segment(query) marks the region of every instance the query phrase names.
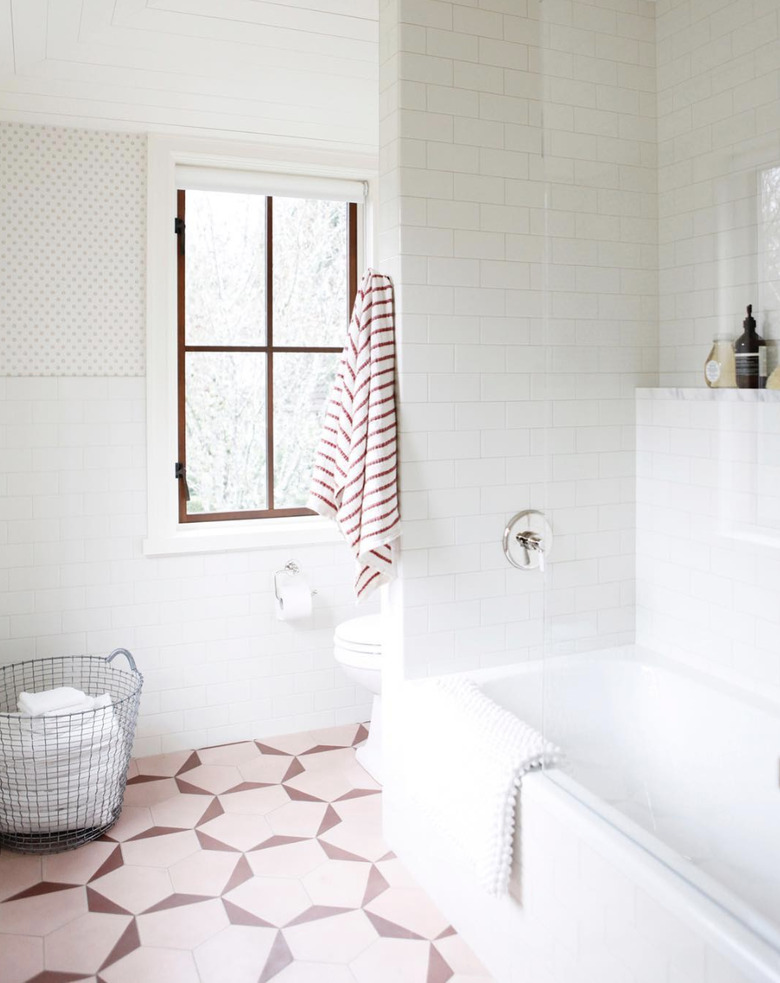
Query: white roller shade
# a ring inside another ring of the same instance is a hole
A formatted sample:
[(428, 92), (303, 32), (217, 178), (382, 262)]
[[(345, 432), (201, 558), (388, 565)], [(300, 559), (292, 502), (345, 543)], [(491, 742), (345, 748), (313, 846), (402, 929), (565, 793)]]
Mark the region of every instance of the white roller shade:
[(186, 165), (176, 165), (176, 183), (179, 190), (226, 191), (247, 194), (257, 194), (270, 196), (310, 198), (364, 203), (366, 195), (366, 183), (358, 180), (235, 169)]

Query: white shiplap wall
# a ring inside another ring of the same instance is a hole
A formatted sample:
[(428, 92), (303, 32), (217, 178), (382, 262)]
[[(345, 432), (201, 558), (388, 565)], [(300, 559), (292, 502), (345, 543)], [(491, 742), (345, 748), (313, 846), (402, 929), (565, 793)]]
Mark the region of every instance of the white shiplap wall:
[(234, 139), (261, 138), (277, 144), (304, 144), (376, 152), (376, 49), (377, 45), (376, 0), (286, 0), (285, 4), (260, 0), (183, 0), (171, 6), (130, 0), (4, 0), (0, 5), (0, 119), (144, 131), (181, 132)]

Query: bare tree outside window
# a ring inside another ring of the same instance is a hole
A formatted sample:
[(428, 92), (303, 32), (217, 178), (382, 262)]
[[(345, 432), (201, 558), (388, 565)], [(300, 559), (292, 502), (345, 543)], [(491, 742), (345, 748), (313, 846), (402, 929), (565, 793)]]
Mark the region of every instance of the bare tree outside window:
[(327, 397), (346, 335), (348, 316), (356, 288), (355, 206), (333, 201), (192, 190), (179, 193), (179, 216), (185, 224), (179, 235), (179, 367), (180, 457), (187, 482), (180, 485), (180, 521), (303, 514)]

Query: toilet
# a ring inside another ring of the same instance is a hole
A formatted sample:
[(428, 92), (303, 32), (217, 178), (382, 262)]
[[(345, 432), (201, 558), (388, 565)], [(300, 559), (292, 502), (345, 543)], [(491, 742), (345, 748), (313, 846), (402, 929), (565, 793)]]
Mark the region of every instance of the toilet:
[(334, 633), (334, 658), (350, 678), (373, 694), (373, 702), (369, 737), (356, 751), (357, 760), (376, 781), (381, 783), (381, 658), (382, 652), (380, 615), (371, 615), (351, 619), (338, 625)]

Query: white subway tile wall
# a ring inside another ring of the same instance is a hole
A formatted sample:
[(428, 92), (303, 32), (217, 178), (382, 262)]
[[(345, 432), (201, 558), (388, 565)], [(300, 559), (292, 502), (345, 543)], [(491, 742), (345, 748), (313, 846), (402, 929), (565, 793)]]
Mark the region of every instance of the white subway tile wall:
[(397, 278), (402, 443), (403, 585), (407, 673), (417, 675), (524, 659), (539, 654), (544, 635), (542, 577), (509, 569), (499, 546), (505, 522), (514, 512), (530, 507), (546, 509), (556, 530), (555, 561), (548, 574), (549, 640), (560, 651), (633, 640), (634, 387), (656, 383), (657, 297), (654, 4), (638, 0), (585, 3), (489, 0), (389, 0), (380, 4), (381, 98), (380, 267)]
[[(353, 564), (345, 547), (331, 546), (145, 559), (140, 548), (147, 529), (144, 350), (146, 139), (143, 135), (0, 123), (0, 154), (7, 191), (0, 206), (0, 250), (6, 263), (0, 283), (0, 373), (0, 661), (79, 653), (106, 654), (115, 645), (131, 648), (146, 678), (136, 753), (147, 754), (368, 719), (369, 695), (353, 685), (333, 662), (331, 640), (334, 624), (356, 614), (351, 591)], [(294, 556), (318, 592), (312, 620), (299, 626), (277, 622), (273, 608), (273, 573)]]
[(638, 393), (637, 636), (641, 644), (752, 687), (773, 688), (780, 695), (780, 609), (777, 589), (780, 573), (780, 393), (723, 391), (716, 394), (701, 390), (657, 390)]
[[(4, 446), (0, 490), (0, 653), (1, 662), (76, 654), (104, 655), (117, 645), (131, 649), (145, 678), (136, 754), (151, 754), (365, 720), (370, 716), (370, 696), (347, 679), (332, 657), (332, 632), (336, 623), (357, 613), (353, 601), (354, 564), (345, 545), (334, 545), (153, 558), (141, 555), (146, 526), (145, 380), (141, 378), (6, 378), (0, 378), (0, 426)], [(273, 573), (294, 556), (316, 594), (312, 618), (296, 624), (277, 621), (274, 610)]]
[(776, 258), (780, 227), (768, 200), (761, 192), (761, 181), (772, 179), (775, 189), (780, 185), (780, 150), (777, 133), (780, 128), (780, 12), (775, 2), (735, 0), (702, 3), (697, 0), (657, 0), (659, 196), (660, 342), (661, 385), (698, 386), (703, 384), (703, 366), (715, 332), (726, 331), (734, 338), (741, 333), (746, 304), (753, 303), (758, 311), (759, 332), (776, 343), (780, 337), (780, 270)]

